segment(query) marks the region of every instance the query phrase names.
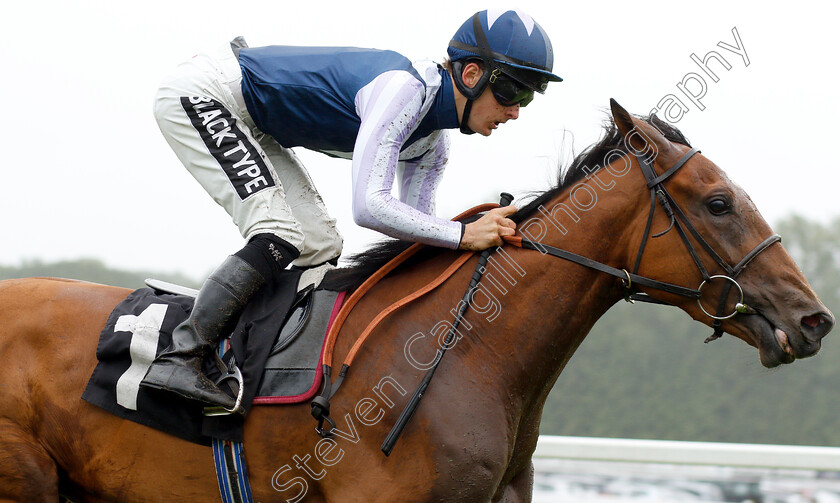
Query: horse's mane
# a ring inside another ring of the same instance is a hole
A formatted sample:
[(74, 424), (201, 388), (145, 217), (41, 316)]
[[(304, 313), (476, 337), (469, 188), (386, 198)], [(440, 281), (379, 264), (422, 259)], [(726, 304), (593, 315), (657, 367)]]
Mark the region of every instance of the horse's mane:
[[(556, 185), (544, 192), (531, 195), (536, 197), (518, 211), (510, 218), (519, 223), (539, 207), (579, 181), (588, 173), (595, 172), (603, 166), (609, 154), (616, 150), (626, 154), (630, 153), (614, 121), (610, 118), (605, 122), (601, 139), (578, 154), (567, 168), (560, 167)], [(321, 288), (338, 291), (355, 289), (367, 278), (391, 259), (409, 247), (412, 242), (389, 239), (378, 243), (365, 251), (349, 256), (349, 265), (329, 272), (322, 283)], [(686, 137), (677, 129), (654, 115), (636, 117), (655, 127), (668, 141), (690, 146)], [(437, 248), (429, 247), (417, 255), (413, 260), (421, 259), (437, 252)]]

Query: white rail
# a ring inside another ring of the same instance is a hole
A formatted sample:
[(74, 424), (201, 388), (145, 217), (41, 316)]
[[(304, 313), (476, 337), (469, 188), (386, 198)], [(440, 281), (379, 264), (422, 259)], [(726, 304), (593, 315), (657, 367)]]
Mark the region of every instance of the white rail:
[(826, 447), (725, 443), (596, 438), (586, 437), (544, 436), (539, 438), (534, 458), (554, 458), (578, 460), (648, 463), (704, 465), (777, 469), (840, 471), (840, 448)]

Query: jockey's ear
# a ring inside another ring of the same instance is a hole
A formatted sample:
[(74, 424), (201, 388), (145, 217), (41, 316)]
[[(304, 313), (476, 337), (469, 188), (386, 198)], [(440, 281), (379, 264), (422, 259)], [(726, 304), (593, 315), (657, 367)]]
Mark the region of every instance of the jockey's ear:
[(471, 62), (463, 66), (461, 78), (464, 83), (467, 87), (472, 88), (478, 83), (483, 73), (482, 66), (476, 62)]
[(654, 127), (641, 120), (635, 118), (613, 99), (611, 97), (610, 105), (614, 121), (622, 136), (624, 144), (635, 154), (653, 160), (663, 153), (669, 152), (672, 148), (671, 143)]

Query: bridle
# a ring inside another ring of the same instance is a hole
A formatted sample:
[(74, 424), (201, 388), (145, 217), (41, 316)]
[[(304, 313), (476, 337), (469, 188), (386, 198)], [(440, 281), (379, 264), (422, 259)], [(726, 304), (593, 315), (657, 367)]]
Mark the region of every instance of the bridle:
[[(698, 232), (668, 192), (663, 183), (675, 173), (695, 154), (700, 151), (692, 147), (674, 165), (658, 177), (651, 165), (645, 158), (636, 155), (651, 194), (651, 205), (644, 235), (634, 266), (634, 273), (638, 270), (650, 230), (657, 199), (671, 221), (670, 226), (663, 232), (652, 236), (657, 237), (662, 235), (672, 228), (676, 229), (703, 279), (697, 290), (701, 296), (703, 287), (715, 279), (723, 279), (727, 281), (719, 300), (716, 314), (709, 313), (703, 306), (698, 295), (697, 302), (702, 312), (714, 320), (714, 333), (709, 340), (719, 339), (723, 332), (721, 326), (723, 321), (733, 317), (737, 314), (757, 314), (756, 310), (743, 303), (744, 298), (743, 291), (736, 279), (752, 260), (774, 243), (781, 241), (781, 236), (774, 234), (765, 239), (744, 256), (735, 266), (730, 266)], [(706, 252), (725, 272), (726, 274), (710, 275), (687, 236), (685, 229), (690, 233)], [(724, 311), (728, 295), (733, 285), (737, 288), (739, 297), (734, 310), (726, 316)]]
[[(635, 300), (665, 304), (633, 289), (637, 286), (643, 286), (686, 297), (696, 299), (702, 312), (714, 320), (713, 325), (714, 333), (705, 342), (719, 338), (723, 333), (722, 322), (739, 314), (758, 314), (756, 310), (744, 303), (743, 290), (736, 280), (739, 275), (754, 258), (773, 244), (782, 240), (777, 233), (765, 239), (749, 252), (734, 266), (730, 266), (699, 233), (667, 190), (663, 183), (674, 174), (694, 155), (700, 151), (692, 147), (671, 167), (661, 175), (657, 175), (653, 167), (646, 158), (636, 153), (637, 161), (646, 180), (651, 197), (650, 209), (644, 233), (632, 271), (612, 267), (576, 254), (540, 243), (518, 238), (510, 241), (514, 244), (532, 249), (619, 277), (625, 289), (625, 298), (629, 303)], [(644, 277), (637, 274), (649, 237), (659, 237), (675, 228), (703, 279), (697, 290)], [(701, 302), (703, 288), (715, 279), (726, 280), (715, 314), (709, 313)], [(698, 242), (703, 250), (724, 270), (725, 274), (710, 275), (690, 239), (689, 234)], [(651, 236), (651, 229), (657, 202), (670, 219), (670, 226), (665, 230)], [(739, 298), (733, 311), (725, 314), (726, 302), (733, 285), (737, 289)]]

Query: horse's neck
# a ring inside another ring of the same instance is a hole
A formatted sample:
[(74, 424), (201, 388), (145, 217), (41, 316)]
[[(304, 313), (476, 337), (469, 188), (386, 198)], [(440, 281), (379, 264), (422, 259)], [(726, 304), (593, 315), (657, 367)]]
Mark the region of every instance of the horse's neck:
[[(547, 394), (562, 370), (593, 325), (622, 296), (617, 279), (573, 263), (535, 251), (506, 247), (491, 259), (483, 284), (482, 295), (476, 295), (484, 304), (498, 302), (498, 308), (474, 317), (480, 325), (476, 342), (488, 365), (494, 366), (498, 376), (498, 392), (505, 397), (521, 397), (523, 407), (541, 408)], [(569, 191), (544, 204), (519, 225), (520, 233), (527, 238), (538, 238), (543, 243), (571, 251), (600, 262), (627, 268), (632, 253), (627, 250), (633, 246), (630, 221), (638, 212), (641, 201), (628, 196), (633, 191), (611, 192), (597, 191), (598, 200), (588, 207), (575, 200)]]

